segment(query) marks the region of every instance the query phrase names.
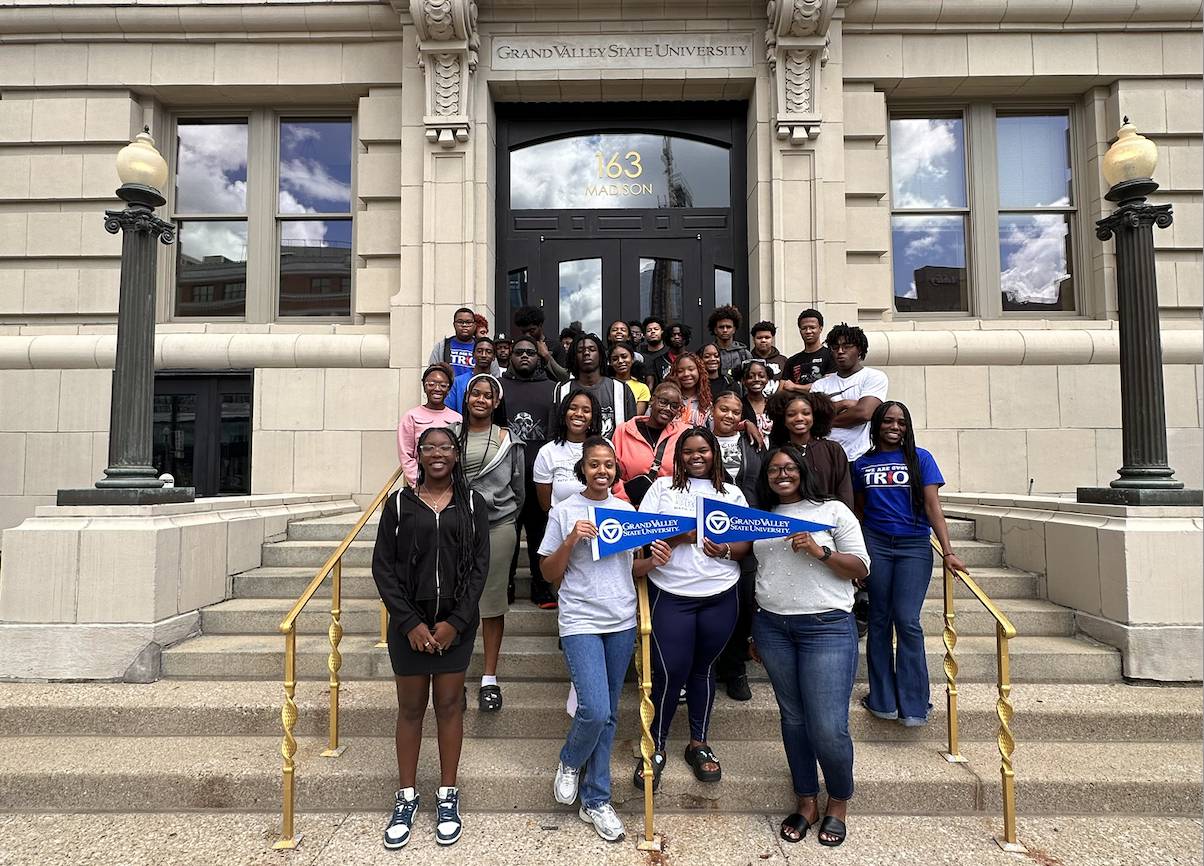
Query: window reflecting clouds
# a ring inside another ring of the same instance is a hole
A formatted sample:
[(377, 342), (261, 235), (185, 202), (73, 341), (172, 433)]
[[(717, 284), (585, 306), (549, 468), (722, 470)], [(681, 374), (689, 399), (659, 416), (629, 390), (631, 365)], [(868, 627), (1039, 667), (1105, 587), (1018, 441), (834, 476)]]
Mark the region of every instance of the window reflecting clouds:
[(592, 258), (559, 262), (559, 322), (561, 328), (567, 327), (578, 321), (585, 333), (602, 334), (602, 258)]
[(964, 208), (967, 204), (963, 123), (962, 118), (897, 118), (890, 121), (890, 150), (892, 185), (892, 206), (897, 209)]
[(716, 306), (721, 306), (733, 304), (733, 275), (732, 271), (722, 268), (715, 268), (715, 302)]
[(175, 207), (176, 213), (225, 215), (246, 213), (248, 169), (248, 125), (246, 121), (180, 119), (177, 128)]
[(689, 139), (643, 133), (603, 133), (559, 139), (512, 150), (510, 157), (511, 209), (618, 208), (694, 208), (728, 207), (730, 203), (730, 156), (728, 148)]
[(243, 317), (245, 312), (247, 261), (247, 223), (243, 221), (180, 221), (177, 241), (175, 315), (190, 317)]
[(1056, 214), (1001, 214), (999, 219), (1000, 283), (1004, 311), (1030, 309), (1037, 305), (1041, 309), (1074, 310), (1074, 303), (1069, 261), (1069, 215)]
[(936, 312), (963, 311), (968, 309), (966, 259), (966, 218), (960, 215), (939, 216), (933, 215), (913, 216), (895, 215), (892, 219), (893, 279), (896, 310), (907, 312)]
[(640, 320), (653, 315), (665, 322), (681, 321), (683, 316), (683, 287), (684, 275), (683, 264), (680, 260), (660, 258), (640, 258), (638, 263), (640, 292)]
[(281, 120), (280, 127), (279, 207), (280, 213), (346, 213), (351, 209), (351, 164), (352, 148), (350, 119), (339, 118), (315, 120)]
[(349, 316), (351, 311), (351, 222), (347, 220), (293, 220), (281, 222), (279, 316)]
[(1067, 114), (1032, 116), (999, 116), (996, 124), (999, 201), (1001, 208), (1064, 207), (1071, 203), (1071, 172), (1069, 156), (1069, 119)]

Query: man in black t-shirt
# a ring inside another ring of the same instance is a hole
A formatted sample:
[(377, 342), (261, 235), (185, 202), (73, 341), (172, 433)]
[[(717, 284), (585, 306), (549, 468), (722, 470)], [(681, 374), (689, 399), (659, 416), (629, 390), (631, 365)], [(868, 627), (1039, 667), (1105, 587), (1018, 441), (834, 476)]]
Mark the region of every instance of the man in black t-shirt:
[(816, 309), (805, 309), (799, 314), (798, 321), (799, 331), (804, 343), (804, 349), (788, 359), (786, 368), (781, 377), (780, 389), (787, 392), (808, 392), (812, 383), (828, 373), (836, 371), (835, 361), (831, 351), (822, 341), (823, 315)]

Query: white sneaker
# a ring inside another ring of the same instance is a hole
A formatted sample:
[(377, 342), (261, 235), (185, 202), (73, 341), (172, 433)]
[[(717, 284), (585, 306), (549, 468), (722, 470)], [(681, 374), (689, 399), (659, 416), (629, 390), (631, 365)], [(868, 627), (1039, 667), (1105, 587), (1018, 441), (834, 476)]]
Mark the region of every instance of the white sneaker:
[(625, 831), (621, 820), (610, 803), (606, 803), (594, 809), (589, 809), (583, 805), (579, 811), (579, 818), (588, 823), (592, 823), (599, 836), (606, 841), (613, 842), (624, 840)]
[(570, 805), (576, 801), (579, 782), (579, 771), (566, 767), (562, 763), (558, 763), (553, 786), (554, 797), (559, 804)]

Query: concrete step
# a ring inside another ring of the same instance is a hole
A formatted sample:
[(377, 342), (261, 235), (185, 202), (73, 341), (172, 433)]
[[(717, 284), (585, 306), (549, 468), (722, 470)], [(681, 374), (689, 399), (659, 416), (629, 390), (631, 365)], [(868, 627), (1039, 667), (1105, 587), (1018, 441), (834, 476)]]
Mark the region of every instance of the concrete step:
[[(271, 599), (236, 598), (202, 610), (202, 632), (206, 634), (274, 634), (279, 622), (291, 607), (294, 600), (289, 598)], [(998, 602), (1022, 636), (1074, 635), (1074, 619), (1070, 610), (1045, 601), (1032, 599), (1002, 599)], [(517, 601), (505, 619), (506, 635), (558, 635), (556, 612), (537, 609), (524, 601)], [(379, 629), (379, 602), (371, 599), (345, 598), (342, 605), (341, 621), (345, 634), (376, 635)], [(956, 611), (955, 626), (960, 637), (995, 634), (995, 621), (980, 604), (966, 604)], [(328, 602), (315, 600), (303, 612), (297, 621), (299, 634), (325, 634), (330, 622)], [(921, 619), (926, 634), (940, 634), (943, 628), (943, 602), (939, 599), (929, 599), (924, 604)]]
[[(233, 577), (233, 597), (238, 598), (287, 598), (295, 600), (312, 579), (317, 567), (281, 566), (268, 566), (247, 571)], [(1005, 567), (974, 568), (973, 577), (992, 599), (1022, 598), (1037, 599), (1037, 577), (1033, 574)], [(343, 595), (345, 599), (360, 598), (379, 598), (368, 567), (345, 567), (343, 571)], [(530, 598), (530, 574), (525, 565), (520, 564), (516, 577), (516, 599)], [(928, 590), (928, 598), (941, 598), (943, 591), (940, 569), (934, 569), (933, 578)], [(955, 597), (968, 600), (974, 596), (959, 581), (955, 586)], [(317, 591), (320, 597), (329, 598), (329, 580)]]
[[(283, 674), (283, 638), (278, 635), (203, 635), (162, 651), (163, 676), (193, 679), (277, 679)], [(1121, 679), (1120, 654), (1114, 649), (1081, 637), (1023, 637), (1013, 642), (1010, 655), (1014, 682), (1112, 682)], [(498, 675), (507, 680), (568, 680), (556, 637), (516, 635), (505, 641)], [(386, 649), (375, 647), (375, 636), (349, 635), (341, 641), (342, 675), (347, 679), (389, 678), (393, 674)], [(990, 682), (996, 678), (996, 651), (994, 637), (961, 637), (956, 648), (960, 682)], [(297, 638), (299, 678), (326, 679), (329, 644), (324, 636), (302, 634)], [(926, 637), (928, 669), (933, 682), (943, 682), (943, 645), (939, 636)], [(483, 659), (479, 637), (468, 671), (470, 675), (480, 675)], [(763, 668), (750, 667), (750, 676), (764, 679)], [(859, 665), (858, 678), (865, 679), (864, 656)]]
[[(93, 683), (0, 684), (0, 732), (10, 736), (25, 730), (48, 736), (189, 736), (198, 731), (220, 732), (225, 736), (276, 736), (280, 731), (281, 686), (271, 681), (193, 681), (163, 680), (149, 684)], [(1198, 687), (1157, 687), (1114, 684), (1024, 684), (1012, 692), (1015, 715), (1012, 728), (1020, 758), (1029, 752), (1031, 744), (1060, 741), (1198, 742), (1203, 718)], [(465, 716), (466, 737), (527, 738), (534, 732), (558, 736), (567, 730), (565, 683), (513, 682), (502, 679), (505, 707), (496, 715), (476, 711), (476, 682), (469, 681), (470, 710)], [(395, 687), (389, 680), (347, 682), (340, 691), (341, 735), (346, 742), (392, 729), (396, 714)], [(754, 683), (752, 701), (735, 703), (720, 688), (713, 711), (711, 733), (717, 741), (771, 737), (780, 722), (772, 692), (767, 683)], [(858, 704), (867, 686), (856, 685), (850, 704), (849, 727), (855, 742), (920, 742), (945, 736), (945, 691), (939, 682), (933, 686), (934, 717), (926, 729), (908, 728), (874, 718)], [(959, 687), (959, 728), (962, 742), (994, 742), (998, 729), (995, 685), (966, 683)], [(297, 689), (297, 736), (325, 737), (328, 721), (328, 691), (325, 683), (306, 682)], [(638, 701), (634, 684), (626, 685), (620, 707), (619, 731), (629, 733), (638, 727)], [(684, 710), (674, 719), (674, 731), (684, 736), (687, 719)], [(424, 721), (428, 733), (435, 733), (433, 712)]]
[[(0, 811), (97, 809), (109, 804), (125, 811), (210, 810), (273, 811), (280, 807), (280, 738), (232, 737), (96, 738), (24, 736), (0, 753)], [(1102, 809), (1122, 814), (1199, 815), (1201, 763), (1200, 750), (1190, 744), (1162, 743), (1063, 743), (1033, 746), (1030, 754), (1016, 756), (1017, 791), (1023, 814), (1097, 813)], [(997, 758), (990, 743), (977, 744), (970, 764), (950, 764), (938, 757), (940, 743), (865, 743), (856, 748), (858, 814), (936, 814), (997, 813), (991, 803), (999, 788)], [(725, 770), (721, 784), (698, 783), (680, 756), (681, 741), (673, 742), (657, 803), (660, 812), (785, 813), (793, 806), (781, 742), (777, 739), (712, 742)], [(464, 811), (568, 810), (553, 803), (549, 789), (562, 739), (555, 738), (523, 740), (477, 739), (467, 743), (459, 766)], [(382, 809), (391, 802), (396, 783), (393, 737), (359, 738), (339, 759), (321, 759), (322, 739), (301, 739), (297, 753), (297, 804), (302, 812)], [(617, 739), (612, 761), (613, 804), (628, 815), (642, 811), (643, 799), (630, 782), (637, 745), (632, 739)], [(421, 791), (431, 791), (438, 778), (438, 752), (430, 742), (420, 755), (418, 782)]]
[[(294, 522), (288, 526), (288, 541), (341, 541), (359, 519), (361, 513), (353, 513)], [(974, 539), (975, 524), (973, 520), (966, 520), (949, 518), (947, 524), (951, 540), (965, 541)], [(361, 531), (360, 540), (372, 540), (376, 536), (379, 515), (373, 515)]]

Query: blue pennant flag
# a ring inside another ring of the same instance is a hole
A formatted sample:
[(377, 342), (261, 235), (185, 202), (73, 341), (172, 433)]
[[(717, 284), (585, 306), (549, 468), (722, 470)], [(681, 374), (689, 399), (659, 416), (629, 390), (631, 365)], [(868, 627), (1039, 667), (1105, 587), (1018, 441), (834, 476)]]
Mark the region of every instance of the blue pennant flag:
[(832, 526), (813, 522), (700, 496), (697, 500), (697, 545), (702, 547), (704, 535), (714, 543), (727, 543), (784, 537), (801, 532), (814, 532), (832, 530)]
[(643, 513), (598, 507), (589, 507), (590, 518), (599, 531), (592, 541), (592, 553), (594, 561), (618, 552), (640, 547), (658, 539), (664, 539), (692, 531), (695, 527), (695, 518), (673, 515)]

